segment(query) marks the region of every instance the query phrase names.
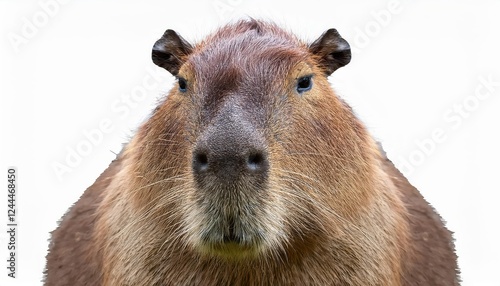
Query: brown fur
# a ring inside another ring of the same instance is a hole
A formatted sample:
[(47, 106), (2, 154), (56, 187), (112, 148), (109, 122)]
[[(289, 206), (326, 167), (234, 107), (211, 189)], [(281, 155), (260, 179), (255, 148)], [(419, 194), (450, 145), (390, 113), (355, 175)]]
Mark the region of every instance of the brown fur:
[[(45, 285), (458, 285), (458, 272), (451, 234), (444, 226), (439, 216), (388, 160), (346, 103), (336, 96), (324, 75), (336, 69), (323, 63), (324, 55), (311, 52), (306, 44), (273, 24), (250, 20), (226, 26), (193, 47), (186, 48), (178, 57), (182, 65), (170, 62), (164, 64), (168, 70), (187, 80), (189, 92), (181, 93), (175, 86), (118, 157), (64, 217), (58, 229), (53, 232), (48, 256)], [(227, 111), (255, 128), (263, 139), (270, 164), (268, 177), (261, 185), (237, 187), (237, 200), (207, 186), (196, 186), (191, 164), (193, 151), (201, 135), (214, 126), (221, 114)], [(237, 202), (246, 229), (259, 229), (263, 240), (241, 247), (228, 244), (220, 250), (202, 244), (201, 234), (216, 220), (209, 209), (230, 208), (228, 202)], [(300, 95), (295, 92), (296, 79), (313, 73), (313, 89)]]

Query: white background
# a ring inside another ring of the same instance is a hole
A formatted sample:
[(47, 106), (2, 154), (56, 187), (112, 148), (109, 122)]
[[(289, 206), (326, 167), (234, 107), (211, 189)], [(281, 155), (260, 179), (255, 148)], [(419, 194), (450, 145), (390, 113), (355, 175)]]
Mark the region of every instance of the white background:
[[(0, 172), (5, 181), (7, 166), (18, 167), (18, 279), (6, 279), (7, 236), (5, 231), (0, 232), (0, 285), (40, 285), (50, 231), (56, 227), (56, 222), (108, 165), (141, 122), (146, 118), (158, 99), (172, 86), (173, 78), (166, 72), (153, 65), (150, 58), (151, 47), (167, 28), (173, 28), (191, 42), (202, 39), (207, 33), (230, 20), (248, 16), (273, 20), (298, 34), (303, 40), (312, 41), (328, 28), (335, 27), (351, 44), (354, 50), (352, 62), (329, 78), (339, 95), (348, 101), (376, 138), (382, 142), (389, 156), (446, 220), (449, 228), (455, 232), (456, 246), (464, 285), (499, 285), (500, 255), (499, 236), (500, 118), (500, 1), (437, 1), (379, 0), (362, 3), (351, 1), (252, 1), (248, 0), (186, 1), (39, 1), (0, 1), (0, 113), (1, 119)], [(0, 222), (6, 222), (6, 182), (2, 182), (0, 194)], [(96, 135), (102, 120), (111, 124), (112, 129)], [(68, 166), (69, 172), (57, 175), (53, 167), (58, 164)], [(489, 78), (497, 85), (486, 89), (479, 78)], [(93, 142), (86, 138), (85, 133), (95, 134)], [(453, 109), (465, 106), (461, 116)], [(79, 162), (73, 156), (81, 150)], [(478, 92), (487, 97), (478, 100)], [(443, 134), (433, 139), (435, 132)]]

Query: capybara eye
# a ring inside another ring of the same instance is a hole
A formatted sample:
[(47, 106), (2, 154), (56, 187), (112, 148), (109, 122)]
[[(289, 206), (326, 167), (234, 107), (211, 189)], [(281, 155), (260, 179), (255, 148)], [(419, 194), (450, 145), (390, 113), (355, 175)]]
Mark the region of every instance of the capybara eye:
[(312, 88), (312, 76), (306, 76), (299, 78), (297, 84), (297, 92), (300, 93), (306, 92)]
[(186, 92), (187, 90), (187, 81), (183, 78), (179, 77), (178, 79), (179, 89), (180, 92)]

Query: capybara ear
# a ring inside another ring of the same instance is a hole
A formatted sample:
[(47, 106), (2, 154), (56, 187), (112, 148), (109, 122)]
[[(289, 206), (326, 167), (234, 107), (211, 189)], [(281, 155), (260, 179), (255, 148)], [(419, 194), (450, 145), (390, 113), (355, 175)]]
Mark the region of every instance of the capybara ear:
[(181, 66), (184, 61), (186, 56), (190, 54), (193, 48), (190, 44), (173, 30), (168, 29), (159, 40), (155, 42), (152, 51), (152, 59), (155, 64), (165, 69), (175, 76), (178, 72)]
[(323, 33), (320, 37), (311, 44), (310, 44), (309, 48), (312, 53), (318, 56), (320, 60), (320, 64), (324, 70), (327, 77), (340, 67), (347, 65), (351, 59), (351, 51), (350, 46), (346, 40), (341, 37), (337, 30), (332, 28)]

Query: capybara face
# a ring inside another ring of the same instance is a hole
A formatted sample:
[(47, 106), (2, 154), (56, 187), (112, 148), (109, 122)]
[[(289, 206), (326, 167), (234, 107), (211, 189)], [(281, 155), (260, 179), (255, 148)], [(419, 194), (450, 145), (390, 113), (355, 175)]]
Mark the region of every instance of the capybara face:
[(143, 167), (154, 173), (156, 189), (146, 204), (161, 204), (169, 200), (179, 202), (167, 213), (180, 216), (182, 223), (177, 226), (176, 233), (184, 238), (186, 245), (206, 254), (231, 258), (254, 257), (265, 252), (274, 253), (314, 246), (317, 238), (343, 224), (346, 217), (354, 217), (367, 194), (362, 183), (364, 177), (370, 176), (364, 149), (368, 148), (365, 131), (352, 115), (348, 106), (335, 96), (327, 80), (327, 76), (350, 61), (350, 47), (334, 29), (329, 30), (312, 44), (306, 44), (272, 24), (241, 22), (221, 29), (194, 47), (172, 30), (168, 30), (153, 48), (153, 61), (177, 77), (178, 81), (166, 99), (153, 114), (151, 128), (143, 137), (145, 148), (141, 160)]
[(306, 43), (272, 23), (250, 19), (224, 26), (194, 46), (170, 29), (155, 43), (152, 53), (153, 62), (178, 78), (169, 93), (118, 156), (68, 213), (54, 233), (47, 265), (47, 285), (406, 285), (458, 285), (457, 267), (451, 234), (433, 209), (385, 156), (346, 103), (341, 100), (330, 87), (327, 77), (337, 69), (349, 63), (351, 55), (348, 43), (332, 28), (311, 43)]

